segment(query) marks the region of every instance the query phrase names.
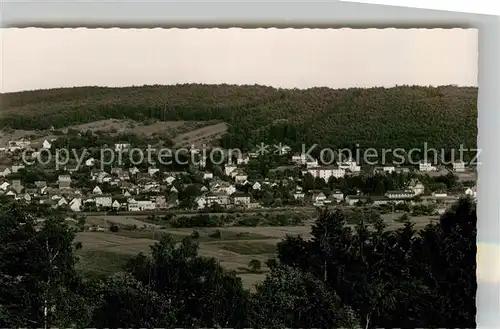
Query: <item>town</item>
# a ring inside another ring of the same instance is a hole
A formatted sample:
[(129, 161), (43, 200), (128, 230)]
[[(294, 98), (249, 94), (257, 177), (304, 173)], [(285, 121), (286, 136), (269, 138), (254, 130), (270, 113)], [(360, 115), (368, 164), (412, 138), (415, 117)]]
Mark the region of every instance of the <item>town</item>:
[[(227, 157), (222, 165), (210, 165), (204, 157), (180, 170), (147, 164), (112, 166), (103, 170), (96, 154), (85, 159), (81, 168), (69, 165), (56, 171), (53, 162), (41, 165), (38, 161), (41, 151), (54, 152), (58, 139), (53, 138), (34, 143), (27, 139), (9, 141), (5, 147), (0, 148), (3, 164), (0, 168), (0, 194), (19, 201), (69, 212), (81, 213), (104, 212), (127, 213), (178, 211), (216, 211), (220, 209), (244, 209), (322, 207), (336, 206), (341, 207), (372, 206), (394, 211), (420, 207), (425, 210), (425, 215), (441, 215), (462, 196), (467, 195), (476, 198), (476, 168), (458, 160), (448, 167), (420, 160), (418, 166), (377, 166), (363, 167), (351, 158), (346, 158), (334, 166), (323, 166), (318, 160), (306, 158), (303, 154), (293, 154), (286, 145), (279, 154), (273, 154), (274, 162), (267, 161), (262, 169), (262, 157), (269, 156), (251, 152), (235, 158)], [(136, 146), (122, 141), (117, 142), (112, 146), (116, 152), (124, 152)], [(190, 152), (200, 153), (193, 145)], [(79, 133), (76, 138), (83, 138)]]

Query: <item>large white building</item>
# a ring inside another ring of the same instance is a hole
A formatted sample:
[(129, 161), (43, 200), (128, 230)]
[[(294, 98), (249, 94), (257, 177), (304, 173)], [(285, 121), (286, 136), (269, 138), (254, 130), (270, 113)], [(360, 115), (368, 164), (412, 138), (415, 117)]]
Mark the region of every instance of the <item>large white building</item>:
[(313, 168), (308, 168), (306, 173), (310, 173), (314, 178), (321, 178), (327, 181), (332, 177), (339, 178), (344, 177), (346, 172), (345, 169), (330, 167), (317, 167)]
[(352, 158), (349, 158), (349, 159), (340, 163), (339, 166), (340, 169), (348, 170), (352, 172), (358, 172), (362, 169), (361, 168)]

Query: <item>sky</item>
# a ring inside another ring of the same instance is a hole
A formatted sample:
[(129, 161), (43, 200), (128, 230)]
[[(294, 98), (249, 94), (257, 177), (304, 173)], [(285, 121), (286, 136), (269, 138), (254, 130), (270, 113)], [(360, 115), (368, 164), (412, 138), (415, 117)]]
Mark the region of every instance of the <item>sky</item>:
[(8, 28), (0, 30), (0, 92), (4, 92), (79, 86), (108, 86), (112, 87), (159, 84), (196, 83), (258, 84), (284, 88), (330, 87), (337, 88), (405, 85), (444, 85), (477, 86), (478, 58), (478, 34), (476, 29), (219, 29), (71, 29)]

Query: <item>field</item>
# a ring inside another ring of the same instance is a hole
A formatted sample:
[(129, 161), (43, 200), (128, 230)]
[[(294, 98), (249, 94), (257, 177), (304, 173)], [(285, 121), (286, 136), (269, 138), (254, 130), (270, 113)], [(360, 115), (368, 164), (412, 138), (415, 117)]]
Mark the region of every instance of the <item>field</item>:
[[(126, 133), (130, 133), (145, 137), (164, 136), (170, 138), (174, 141), (176, 147), (184, 147), (193, 145), (200, 146), (204, 144), (208, 145), (219, 138), (227, 131), (227, 126), (225, 123), (205, 121), (204, 122), (190, 121), (164, 121), (138, 122), (133, 120), (129, 120), (107, 119), (109, 120), (101, 120), (83, 124), (70, 126), (65, 128), (81, 131), (104, 132), (111, 135), (116, 135)], [(41, 145), (45, 139), (50, 139), (58, 137), (49, 130), (26, 130), (4, 129), (0, 131), (0, 147), (5, 145), (11, 140), (17, 140), (23, 138), (30, 139), (33, 145)]]
[[(268, 271), (265, 262), (275, 254), (276, 244), (288, 234), (294, 235), (299, 234), (309, 239), (312, 222), (308, 222), (303, 226), (281, 227), (236, 227), (218, 228), (221, 233), (220, 239), (209, 236), (215, 232), (217, 228), (200, 228), (195, 230), (199, 232), (198, 242), (200, 247), (200, 255), (217, 259), (223, 267), (235, 271), (242, 279), (245, 286), (250, 288), (263, 279)], [(86, 222), (105, 227), (111, 222), (121, 225), (139, 224), (142, 229), (132, 230), (121, 229), (117, 232), (82, 232), (77, 235), (77, 241), (82, 242), (83, 248), (79, 252), (80, 259), (79, 269), (88, 273), (104, 273), (111, 274), (119, 272), (128, 259), (140, 252), (149, 253), (151, 245), (158, 241), (161, 237), (168, 234), (177, 242), (192, 233), (194, 229), (175, 228), (163, 228), (158, 225), (149, 224), (128, 216), (88, 216)], [(411, 218), (418, 229), (429, 223), (434, 217), (423, 216)], [(394, 221), (398, 214), (384, 216), (390, 230), (401, 227), (401, 223)], [(254, 259), (261, 261), (262, 267), (260, 273), (255, 273), (248, 269), (248, 263)]]

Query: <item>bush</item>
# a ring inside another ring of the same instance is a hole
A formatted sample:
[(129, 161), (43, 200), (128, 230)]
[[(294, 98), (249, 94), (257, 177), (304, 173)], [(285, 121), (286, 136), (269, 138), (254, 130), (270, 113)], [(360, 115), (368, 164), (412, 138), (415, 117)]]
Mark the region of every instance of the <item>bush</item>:
[(109, 230), (112, 232), (117, 232), (119, 231), (119, 227), (117, 225), (113, 224), (111, 226), (110, 224)]
[(194, 239), (198, 239), (200, 236), (199, 232), (195, 230), (194, 230), (191, 235), (192, 238)]
[(258, 260), (254, 259), (249, 262), (248, 267), (254, 272), (258, 272), (261, 268), (261, 262)]
[(220, 230), (216, 230), (214, 233), (210, 234), (210, 237), (216, 239), (221, 239), (221, 235), (222, 237)]

